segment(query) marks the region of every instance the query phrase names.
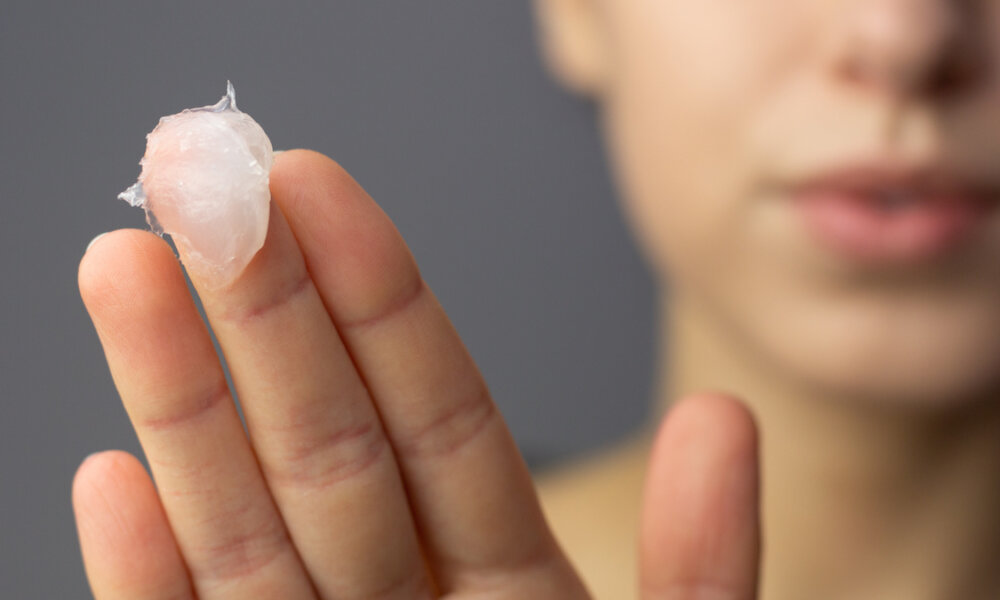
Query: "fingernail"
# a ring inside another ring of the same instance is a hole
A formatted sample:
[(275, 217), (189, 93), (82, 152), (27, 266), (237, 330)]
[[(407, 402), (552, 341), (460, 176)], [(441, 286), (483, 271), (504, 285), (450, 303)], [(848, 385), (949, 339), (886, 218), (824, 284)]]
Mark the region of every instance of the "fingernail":
[(285, 150), (273, 150), (272, 154), (275, 158), (279, 156), (281, 154), (285, 152)]
[(96, 241), (107, 234), (107, 232), (104, 232), (94, 237), (88, 244), (86, 248), (85, 253), (93, 246)]

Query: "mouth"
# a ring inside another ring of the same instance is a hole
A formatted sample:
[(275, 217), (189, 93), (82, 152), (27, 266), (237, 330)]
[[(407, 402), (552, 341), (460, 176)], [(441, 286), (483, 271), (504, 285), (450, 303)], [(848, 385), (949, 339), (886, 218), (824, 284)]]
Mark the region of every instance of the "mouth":
[(1000, 203), (1000, 187), (990, 183), (976, 182), (939, 169), (928, 167), (901, 167), (867, 163), (830, 172), (792, 187), (793, 202), (806, 227), (822, 245), (851, 260), (869, 264), (891, 265), (919, 263), (943, 256), (970, 242)]

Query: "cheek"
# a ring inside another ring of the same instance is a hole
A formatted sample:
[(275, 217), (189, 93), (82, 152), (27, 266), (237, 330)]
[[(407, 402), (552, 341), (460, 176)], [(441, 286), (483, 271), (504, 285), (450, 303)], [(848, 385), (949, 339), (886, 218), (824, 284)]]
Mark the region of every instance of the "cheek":
[(742, 347), (743, 351), (762, 360), (777, 376), (792, 374), (806, 388), (833, 398), (850, 398), (862, 402), (905, 405), (946, 406), (978, 400), (977, 394), (996, 385), (1000, 379), (1000, 313), (996, 308), (1000, 299), (1000, 289), (970, 284), (943, 284), (931, 282), (900, 289), (846, 286), (838, 291), (829, 286), (809, 285), (804, 279), (767, 269), (770, 265), (761, 263), (753, 270), (759, 280), (754, 287), (740, 281), (724, 283), (710, 295), (718, 311), (727, 316), (729, 342)]
[(733, 200), (741, 194), (740, 183), (746, 177), (745, 164), (738, 152), (725, 146), (726, 132), (736, 129), (740, 119), (736, 111), (713, 108), (697, 100), (690, 87), (670, 82), (658, 74), (636, 72), (618, 89), (618, 95), (605, 106), (606, 136), (611, 147), (615, 174), (621, 189), (626, 214), (639, 238), (645, 254), (661, 273), (698, 267), (690, 263), (703, 255), (697, 246), (721, 235), (726, 210), (732, 210)]
[[(684, 274), (726, 268), (719, 264), (740, 242), (741, 231), (754, 208), (750, 203), (761, 172), (750, 139), (756, 123), (800, 65), (789, 57), (802, 56), (796, 48), (808, 34), (807, 20), (793, 8), (775, 18), (764, 2), (698, 2), (622, 0), (612, 22), (615, 53), (614, 79), (601, 107), (605, 132), (628, 217), (647, 257), (660, 273)], [(791, 4), (786, 0), (771, 0), (777, 4)]]

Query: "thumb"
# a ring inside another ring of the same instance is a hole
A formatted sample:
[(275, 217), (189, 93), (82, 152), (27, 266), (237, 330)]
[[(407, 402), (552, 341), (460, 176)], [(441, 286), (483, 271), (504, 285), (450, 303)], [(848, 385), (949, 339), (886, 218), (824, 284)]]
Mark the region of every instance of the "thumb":
[(640, 580), (643, 600), (753, 600), (757, 595), (760, 548), (758, 438), (754, 419), (746, 407), (733, 397), (718, 392), (685, 397), (671, 409), (661, 427), (653, 447), (645, 488), (640, 541)]

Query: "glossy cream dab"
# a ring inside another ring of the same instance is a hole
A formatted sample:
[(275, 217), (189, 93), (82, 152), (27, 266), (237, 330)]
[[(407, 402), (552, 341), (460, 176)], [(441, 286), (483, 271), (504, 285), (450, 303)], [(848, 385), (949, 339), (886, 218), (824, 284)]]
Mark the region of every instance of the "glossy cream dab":
[(269, 205), (269, 174), (273, 161), (272, 145), (266, 133), (255, 120), (237, 108), (234, 87), (227, 82), (227, 94), (215, 105), (189, 109), (162, 118), (147, 138), (146, 151), (140, 162), (142, 169), (137, 182), (118, 196), (133, 206), (142, 207), (152, 230), (160, 235), (169, 234), (178, 248), (187, 269), (207, 286), (220, 287), (232, 282), (244, 269), (264, 243), (268, 227)]

